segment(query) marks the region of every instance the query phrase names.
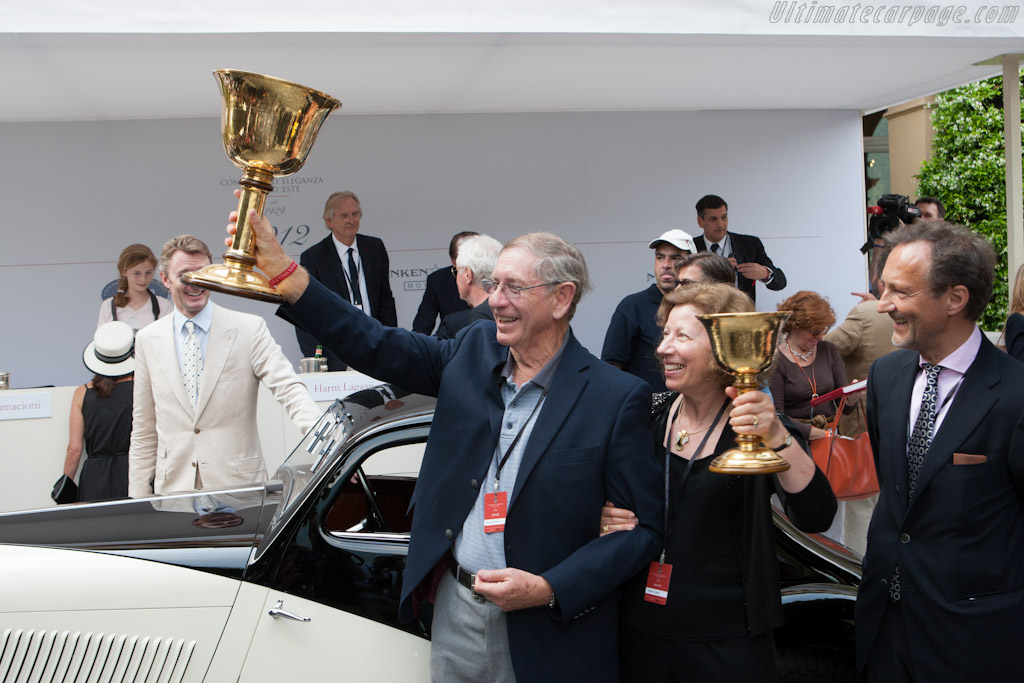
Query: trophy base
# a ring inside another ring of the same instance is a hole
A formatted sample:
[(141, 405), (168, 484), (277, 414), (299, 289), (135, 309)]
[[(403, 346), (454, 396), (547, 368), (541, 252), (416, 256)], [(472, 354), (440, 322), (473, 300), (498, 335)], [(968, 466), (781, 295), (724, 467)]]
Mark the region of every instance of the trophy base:
[(709, 470), (716, 473), (749, 475), (750, 474), (772, 474), (789, 470), (790, 466), (786, 460), (770, 449), (762, 446), (747, 450), (736, 448), (731, 449), (716, 457), (709, 466)]
[(241, 268), (228, 263), (213, 264), (182, 276), (182, 280), (187, 284), (205, 289), (270, 303), (284, 304), (284, 298), (278, 291), (271, 287), (267, 278), (261, 274), (250, 269)]

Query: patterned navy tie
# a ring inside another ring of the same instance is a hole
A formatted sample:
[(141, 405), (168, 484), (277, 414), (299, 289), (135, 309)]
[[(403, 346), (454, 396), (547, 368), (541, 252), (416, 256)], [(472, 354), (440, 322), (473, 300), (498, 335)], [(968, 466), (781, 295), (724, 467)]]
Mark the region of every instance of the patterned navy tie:
[[(922, 367), (926, 374), (926, 383), (922, 397), (921, 408), (910, 437), (908, 444), (907, 462), (908, 500), (912, 497), (923, 461), (934, 437), (935, 425), (939, 407), (937, 399), (937, 380), (943, 366), (924, 363)], [(889, 587), (890, 600), (899, 601), (901, 592), (899, 565), (894, 571)]]
[(917, 476), (920, 471), (925, 455), (931, 444), (935, 430), (935, 425), (939, 407), (937, 399), (937, 382), (942, 366), (925, 363), (922, 366), (926, 374), (926, 383), (922, 397), (921, 408), (908, 443), (907, 466), (908, 492), (908, 499), (912, 497), (915, 488)]

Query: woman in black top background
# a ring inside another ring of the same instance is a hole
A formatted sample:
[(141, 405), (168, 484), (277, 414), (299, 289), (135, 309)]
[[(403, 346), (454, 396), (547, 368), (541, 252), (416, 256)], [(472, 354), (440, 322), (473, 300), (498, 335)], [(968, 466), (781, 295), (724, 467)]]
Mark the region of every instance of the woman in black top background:
[(63, 473), (73, 480), (78, 470), (83, 448), (88, 454), (79, 479), (77, 503), (128, 497), (128, 452), (132, 427), (134, 360), (134, 330), (125, 322), (115, 321), (103, 324), (97, 330), (93, 340), (83, 352), (83, 362), (94, 374), (92, 381), (77, 388), (73, 394), (69, 426), (69, 441)]

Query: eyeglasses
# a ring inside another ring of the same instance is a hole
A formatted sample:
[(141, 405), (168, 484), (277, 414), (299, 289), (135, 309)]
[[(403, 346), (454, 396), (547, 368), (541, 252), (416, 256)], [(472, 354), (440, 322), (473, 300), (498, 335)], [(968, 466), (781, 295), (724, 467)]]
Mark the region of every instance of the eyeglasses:
[(540, 287), (558, 285), (560, 282), (550, 282), (529, 286), (522, 286), (510, 283), (504, 283), (489, 279), (484, 279), (480, 281), (480, 285), (488, 295), (500, 288), (503, 290), (506, 296), (511, 299), (519, 298), (522, 292), (528, 290)]
[(453, 276), (457, 276), (458, 274), (458, 267), (453, 265), (450, 269)]

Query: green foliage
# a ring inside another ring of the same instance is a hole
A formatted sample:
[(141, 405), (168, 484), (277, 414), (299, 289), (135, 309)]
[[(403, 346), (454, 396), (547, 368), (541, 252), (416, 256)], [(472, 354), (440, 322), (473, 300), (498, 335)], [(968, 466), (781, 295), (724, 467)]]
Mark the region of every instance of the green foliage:
[[(959, 87), (938, 95), (931, 118), (936, 132), (933, 140), (932, 157), (924, 162), (919, 175), (918, 196), (936, 196), (946, 204), (948, 221), (964, 225), (988, 238), (993, 245), (999, 258), (993, 296), (980, 322), (984, 330), (1002, 330), (1005, 321), (1008, 303), (1005, 168), (1003, 121), (1002, 76)], [(1024, 84), (1024, 69), (1020, 75)]]

